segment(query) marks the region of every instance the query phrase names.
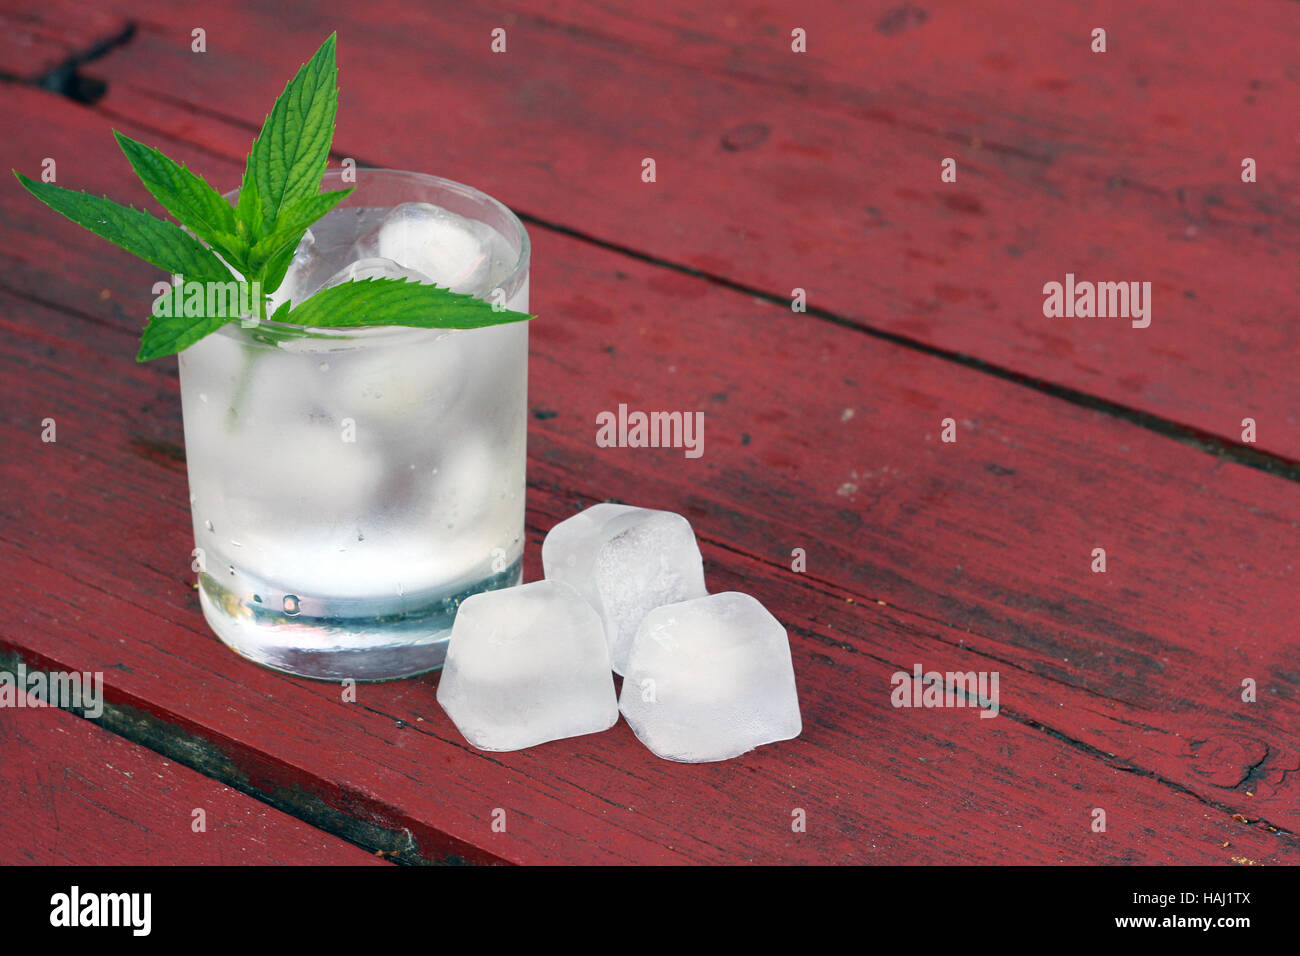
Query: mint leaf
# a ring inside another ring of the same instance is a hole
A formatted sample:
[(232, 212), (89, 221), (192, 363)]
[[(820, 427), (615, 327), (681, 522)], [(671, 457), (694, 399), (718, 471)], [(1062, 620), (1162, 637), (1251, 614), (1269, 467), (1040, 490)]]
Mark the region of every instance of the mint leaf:
[(497, 311), (487, 302), (469, 295), (453, 293), (447, 289), (400, 279), (375, 278), (348, 282), (318, 291), (288, 313), (287, 322), (313, 327), (359, 327), (387, 325), (448, 329), (470, 329), (527, 320), (534, 316), (505, 309)]
[(231, 317), (199, 317), (187, 316), (167, 317), (153, 316), (144, 332), (140, 348), (136, 358), (141, 362), (180, 352), (215, 331), (227, 322), (232, 321)]
[[(236, 234), (240, 240), (249, 245), (253, 243), (260, 233), (261, 204), (256, 184), (250, 177), (246, 168), (244, 182), (239, 191), (236, 207)], [(257, 223), (256, 229), (252, 228), (252, 223)]]
[(146, 212), (123, 206), (111, 200), (33, 180), (14, 170), (20, 183), (39, 200), (74, 222), (169, 273), (182, 274), (187, 280), (210, 281), (228, 281), (233, 277), (227, 267), (208, 249), (176, 225), (157, 218)]
[(278, 323), (286, 323), (288, 319), (288, 315), (292, 305), (289, 301), (285, 301), (277, 308), (271, 317), (271, 321)]
[(182, 224), (188, 227), (200, 238), (218, 250), (232, 264), (244, 271), (245, 244), (236, 237), (236, 212), (227, 201), (202, 178), (168, 157), (155, 148), (149, 147), (115, 130), (114, 135), (126, 157), (150, 194)]
[(354, 190), (350, 188), (309, 196), (282, 208), (279, 219), (274, 231), (257, 242), (250, 252), (249, 263), (255, 272), (289, 244), (296, 248), (307, 228), (325, 215)]
[(244, 218), (256, 240), (266, 237), (279, 227), (282, 208), (318, 193), (327, 164), (337, 110), (336, 34), (331, 34), (308, 63), (301, 68), (274, 104), (250, 152), (241, 190), (256, 184), (260, 209), (260, 218)]

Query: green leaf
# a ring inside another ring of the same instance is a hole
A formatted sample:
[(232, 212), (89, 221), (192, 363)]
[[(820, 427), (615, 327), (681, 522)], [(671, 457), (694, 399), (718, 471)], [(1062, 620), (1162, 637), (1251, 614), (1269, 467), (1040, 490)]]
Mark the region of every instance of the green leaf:
[(487, 302), (469, 295), (453, 293), (447, 289), (400, 279), (374, 278), (343, 283), (317, 292), (289, 312), (287, 321), (299, 325), (319, 327), (361, 327), (387, 325), (448, 329), (470, 329), (527, 320), (534, 316), (505, 309), (497, 311)]
[(274, 231), (257, 242), (250, 252), (249, 260), (255, 271), (289, 246), (291, 255), (308, 227), (320, 219), (351, 193), (354, 188), (350, 188), (306, 197), (282, 209), (279, 222)]
[[(261, 206), (256, 182), (250, 179), (246, 170), (243, 184), (239, 191), (236, 207), (236, 234), (241, 240), (251, 245), (260, 231)], [(258, 224), (256, 230), (252, 226), (253, 222)]]
[(194, 317), (190, 316), (166, 317), (153, 316), (143, 334), (141, 346), (136, 358), (141, 362), (180, 352), (202, 339), (233, 319), (229, 317)]
[(256, 184), (260, 206), (260, 219), (245, 218), (255, 241), (279, 229), (281, 209), (318, 192), (326, 166), (336, 118), (338, 94), (335, 34), (331, 34), (307, 64), (301, 68), (276, 101), (252, 147), (241, 188)]
[(182, 224), (188, 227), (200, 238), (214, 247), (237, 268), (243, 270), (246, 247), (236, 236), (236, 212), (227, 201), (202, 178), (168, 157), (155, 148), (149, 147), (115, 130), (114, 135), (127, 159), (151, 195)]
[(287, 301), (280, 304), (271, 317), (271, 321), (278, 323), (287, 323), (289, 313), (291, 309), (291, 303)]
[(157, 218), (146, 212), (123, 206), (111, 200), (33, 180), (15, 171), (18, 181), (39, 200), (74, 222), (169, 273), (182, 274), (187, 280), (210, 281), (229, 281), (232, 277), (228, 268), (196, 239), (174, 224)]

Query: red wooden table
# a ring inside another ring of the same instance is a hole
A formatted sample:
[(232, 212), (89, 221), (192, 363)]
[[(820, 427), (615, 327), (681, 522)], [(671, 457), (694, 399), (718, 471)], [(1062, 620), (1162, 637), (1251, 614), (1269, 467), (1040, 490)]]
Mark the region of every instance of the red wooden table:
[[(804, 716), (803, 736), (720, 764), (682, 765), (655, 759), (621, 722), (611, 731), (503, 755), (473, 751), (434, 701), (438, 675), (360, 688), (354, 704), (334, 685), (282, 677), (234, 657), (208, 632), (197, 603), (175, 360), (132, 361), (156, 272), (42, 209), (14, 184), (0, 190), (0, 580), (0, 670), (102, 671), (107, 705), (97, 722), (49, 709), (0, 709), (0, 862), (408, 862), (1297, 863), (1300, 855), (1300, 707), (1298, 265), (1300, 258), (1300, 6), (1282, 2), (1053, 5), (945, 0), (744, 5), (547, 3), (224, 3), (106, 0), (91, 14), (69, 0), (21, 1), (0, 12), (1, 125), (8, 164), (32, 175), (53, 157), (60, 183), (154, 207), (115, 148), (110, 127), (157, 146), (229, 189), (263, 115), (293, 68), (338, 29), (341, 95), (335, 159), (432, 172), (482, 188), (526, 216), (534, 244), (526, 580), (540, 577), (539, 540), (556, 521), (606, 498), (684, 513), (700, 536), (710, 589), (752, 592), (788, 627)], [(706, 412), (705, 454), (595, 446), (595, 414), (622, 404)], [(892, 707), (891, 674), (928, 670), (999, 673), (1000, 712)], [(1081, 280), (1151, 282), (1151, 321), (1045, 317), (1043, 285)], [(807, 312), (791, 310), (793, 289), (807, 290)], [(641, 181), (643, 158), (656, 159), (656, 182)], [(40, 440), (45, 418), (57, 421), (57, 442)]]

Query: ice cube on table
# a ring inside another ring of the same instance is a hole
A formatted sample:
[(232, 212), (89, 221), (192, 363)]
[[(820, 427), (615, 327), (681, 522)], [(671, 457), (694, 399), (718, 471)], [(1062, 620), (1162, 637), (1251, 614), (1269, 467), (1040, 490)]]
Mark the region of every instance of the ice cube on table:
[(737, 592), (724, 592), (651, 610), (642, 622), (631, 651), (620, 700), (620, 709), (638, 738), (659, 757), (682, 762), (707, 762), (734, 758), (758, 746), (799, 736), (802, 727), (789, 643), (785, 628), (753, 597)]
[(603, 621), (614, 671), (624, 675), (631, 643), (644, 616), (654, 608), (706, 595), (701, 555), (688, 520), (674, 513), (603, 502), (557, 524), (546, 536), (541, 549), (545, 578), (571, 584), (591, 605)]
[(362, 259), (378, 257), (388, 259), (425, 276), (438, 285), (456, 292), (482, 294), (491, 291), (485, 288), (490, 273), (494, 231), (488, 224), (467, 219), (429, 203), (412, 202), (394, 206), (376, 227), (357, 241), (352, 251), (353, 258)]
[(465, 739), (477, 749), (492, 751), (517, 750), (553, 740), (607, 730), (617, 721), (618, 709), (601, 621), (576, 591), (560, 582), (541, 581), (512, 588), (482, 592), (465, 599), (457, 612), (436, 697)]

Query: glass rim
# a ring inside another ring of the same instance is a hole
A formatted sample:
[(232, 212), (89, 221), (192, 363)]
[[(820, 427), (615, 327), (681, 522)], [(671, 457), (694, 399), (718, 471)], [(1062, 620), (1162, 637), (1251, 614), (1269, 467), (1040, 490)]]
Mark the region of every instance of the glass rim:
[[(517, 290), (529, 268), (531, 255), (531, 241), (525, 226), (516, 213), (501, 201), (471, 186), (431, 174), (390, 168), (357, 166), (354, 171), (356, 181), (344, 181), (342, 168), (327, 168), (322, 177), (322, 185), (359, 186), (363, 179), (405, 180), (455, 193), (473, 201), (494, 208), (517, 233), (519, 250), (516, 260), (509, 273), (498, 286), (510, 296)], [(217, 333), (247, 338), (249, 333), (263, 327), (293, 332), (309, 332), (312, 339), (342, 341), (427, 333), (442, 335), (455, 331), (476, 331), (391, 325), (336, 327), (315, 327), (274, 321), (264, 317), (256, 325), (244, 326), (240, 323), (225, 323)], [(241, 189), (236, 188), (223, 194), (223, 198), (234, 204)], [(269, 347), (275, 347), (272, 343), (262, 342)]]

